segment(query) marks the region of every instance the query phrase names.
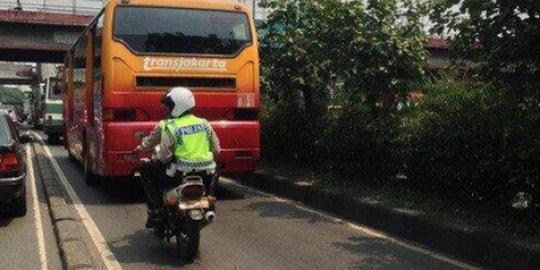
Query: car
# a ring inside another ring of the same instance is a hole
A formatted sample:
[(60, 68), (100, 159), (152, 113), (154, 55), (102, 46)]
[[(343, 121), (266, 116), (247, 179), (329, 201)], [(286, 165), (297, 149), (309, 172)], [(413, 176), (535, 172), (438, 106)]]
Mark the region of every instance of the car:
[(26, 215), (27, 210), (26, 199), (26, 153), (24, 145), (26, 143), (32, 142), (32, 137), (27, 134), (20, 136), (16, 126), (11, 119), (9, 114), (0, 112), (0, 212), (8, 212), (19, 217)]
[(48, 142), (53, 144), (59, 142), (59, 138), (63, 135), (64, 127), (62, 109), (63, 103), (62, 99), (63, 95), (61, 91), (61, 82), (59, 78), (52, 77), (47, 79), (45, 89), (45, 97), (42, 104), (41, 108), (43, 116), (40, 123), (42, 125), (43, 131), (48, 137)]
[(7, 113), (15, 124), (17, 124), (19, 123), (22, 116), (22, 115), (19, 108), (17, 106), (8, 104), (0, 104), (0, 112), (3, 113)]

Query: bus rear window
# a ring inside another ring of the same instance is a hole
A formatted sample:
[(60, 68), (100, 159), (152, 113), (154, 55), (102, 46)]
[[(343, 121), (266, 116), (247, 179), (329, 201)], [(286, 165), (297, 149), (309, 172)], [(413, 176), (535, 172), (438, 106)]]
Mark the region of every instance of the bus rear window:
[(231, 55), (236, 54), (251, 42), (251, 35), (246, 13), (222, 11), (193, 9), (165, 8), (121, 6), (116, 8), (114, 24), (114, 36), (125, 43), (133, 50), (140, 53), (167, 53), (190, 54)]
[(60, 86), (60, 83), (58, 79), (55, 79), (51, 78), (50, 81), (49, 89), (47, 98), (50, 100), (62, 100), (62, 94)]

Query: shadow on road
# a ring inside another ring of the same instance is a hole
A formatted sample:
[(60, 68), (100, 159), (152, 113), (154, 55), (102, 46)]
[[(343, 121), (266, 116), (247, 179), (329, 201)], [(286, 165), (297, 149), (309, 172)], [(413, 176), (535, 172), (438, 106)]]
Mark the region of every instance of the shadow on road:
[(133, 179), (113, 179), (96, 188), (107, 198), (107, 203), (116, 204), (136, 204), (145, 202), (144, 191), (140, 182)]
[(10, 214), (4, 213), (0, 213), (0, 228), (5, 227), (6, 227), (12, 222), (13, 218), (8, 215)]
[(458, 269), (447, 264), (441, 261), (435, 260), (428, 256), (396, 244), (390, 241), (384, 239), (369, 237), (349, 237), (347, 242), (337, 242), (333, 243), (335, 246), (358, 256), (358, 259), (351, 268), (356, 269), (418, 269), (418, 265), (431, 265), (431, 269)]
[(244, 195), (238, 192), (228, 188), (225, 188), (223, 184), (218, 184), (215, 190), (215, 194), (218, 201), (226, 201), (244, 199)]
[[(160, 266), (181, 267), (190, 264), (181, 260), (178, 254), (176, 243), (173, 241), (169, 243), (160, 240), (149, 230), (139, 230), (131, 234), (124, 235), (121, 239), (109, 242), (109, 245), (117, 260), (123, 264), (134, 264), (139, 263)], [(144, 247), (142, 249), (137, 247)]]
[[(139, 181), (129, 178), (123, 179), (115, 179), (103, 184), (98, 187), (92, 187), (106, 199), (106, 201), (101, 200), (100, 203), (115, 204), (134, 204), (145, 203), (144, 191), (142, 186)], [(243, 195), (219, 185), (216, 189), (216, 196), (218, 201), (226, 201), (244, 199)]]
[[(334, 221), (328, 218), (312, 212), (297, 208), (295, 205), (290, 203), (277, 201), (259, 201), (251, 203), (246, 207), (252, 211), (257, 211), (261, 217), (272, 218), (283, 218), (292, 219), (305, 220), (309, 223), (317, 223), (324, 222), (335, 223)], [(244, 210), (235, 210), (238, 211), (246, 211)]]

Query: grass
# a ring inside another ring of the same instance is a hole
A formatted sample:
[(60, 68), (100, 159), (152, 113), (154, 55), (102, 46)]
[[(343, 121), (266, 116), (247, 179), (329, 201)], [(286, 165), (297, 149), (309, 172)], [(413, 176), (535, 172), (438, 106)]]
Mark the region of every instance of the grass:
[(383, 185), (368, 184), (357, 179), (348, 179), (330, 172), (322, 173), (314, 171), (302, 166), (270, 161), (264, 163), (260, 169), (267, 173), (284, 177), (290, 181), (308, 183), (318, 187), (365, 200), (374, 201), (384, 206), (396, 209), (405, 209), (420, 212), (440, 220), (445, 220), (468, 228), (487, 229), (501, 232), (514, 237), (540, 244), (540, 211), (522, 211), (513, 209), (509, 207), (500, 207), (455, 201), (439, 197), (433, 194), (427, 194), (411, 189), (407, 184), (406, 179), (396, 179), (391, 183)]

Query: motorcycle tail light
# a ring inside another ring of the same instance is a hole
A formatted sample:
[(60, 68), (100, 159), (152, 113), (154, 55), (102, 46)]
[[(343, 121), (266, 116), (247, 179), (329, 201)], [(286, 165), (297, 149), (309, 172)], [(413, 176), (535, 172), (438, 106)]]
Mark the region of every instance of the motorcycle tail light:
[(176, 198), (171, 198), (167, 200), (167, 204), (171, 206), (174, 206), (178, 204), (178, 199)]
[(205, 189), (203, 185), (186, 185), (188, 186), (184, 186), (181, 191), (181, 194), (186, 197), (200, 197), (204, 195)]

